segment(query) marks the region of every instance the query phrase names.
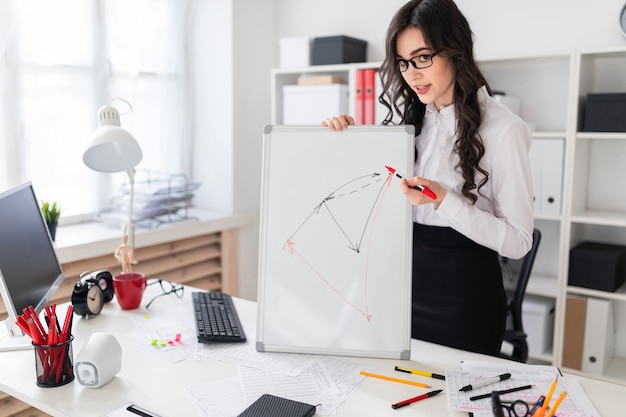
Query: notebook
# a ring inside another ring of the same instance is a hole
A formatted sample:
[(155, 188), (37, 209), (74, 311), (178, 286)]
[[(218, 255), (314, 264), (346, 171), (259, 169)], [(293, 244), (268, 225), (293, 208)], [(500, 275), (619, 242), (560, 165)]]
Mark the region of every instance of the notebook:
[(263, 394), (237, 417), (312, 417), (316, 412), (316, 407), (309, 404), (288, 399), (267, 394)]

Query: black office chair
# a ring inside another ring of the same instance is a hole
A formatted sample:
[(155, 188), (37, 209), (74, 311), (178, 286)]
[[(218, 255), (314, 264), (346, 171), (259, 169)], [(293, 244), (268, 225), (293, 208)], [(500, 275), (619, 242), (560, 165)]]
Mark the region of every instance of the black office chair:
[(500, 262), (502, 269), (504, 283), (507, 294), (507, 327), (504, 337), (504, 341), (512, 345), (513, 349), (511, 355), (501, 352), (500, 356), (509, 359), (525, 363), (528, 358), (528, 351), (527, 336), (524, 331), (522, 319), (522, 305), (528, 283), (541, 238), (541, 233), (536, 227), (533, 231), (533, 242), (530, 250), (523, 258), (516, 260), (500, 257)]

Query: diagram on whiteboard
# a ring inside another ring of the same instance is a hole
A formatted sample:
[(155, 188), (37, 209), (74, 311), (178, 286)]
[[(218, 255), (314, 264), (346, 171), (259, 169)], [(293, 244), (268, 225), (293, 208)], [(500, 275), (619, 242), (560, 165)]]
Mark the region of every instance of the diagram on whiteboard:
[[(369, 273), (368, 265), (372, 252), (372, 239), (375, 239), (378, 211), (393, 177), (391, 172), (386, 177), (378, 172), (374, 172), (350, 180), (324, 196), (287, 239), (282, 248), (300, 259), (307, 268), (344, 302), (370, 321), (372, 317), (369, 311), (368, 293)], [(299, 238), (307, 239), (304, 230), (308, 228), (317, 230), (330, 228), (330, 232), (327, 236), (327, 241), (320, 244), (330, 244), (329, 240), (339, 240), (344, 242), (346, 251), (353, 251), (355, 259), (360, 259), (361, 266), (359, 275), (354, 277), (360, 284), (361, 294), (357, 294), (356, 299), (352, 299), (337, 286), (333, 270), (323, 271), (323, 265), (316, 265), (308, 258), (306, 253), (299, 250)]]

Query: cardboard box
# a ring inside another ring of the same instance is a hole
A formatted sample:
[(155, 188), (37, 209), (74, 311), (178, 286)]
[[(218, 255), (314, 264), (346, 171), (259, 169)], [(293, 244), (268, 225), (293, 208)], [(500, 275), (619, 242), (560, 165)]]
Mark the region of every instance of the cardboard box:
[(300, 68), (309, 66), (311, 62), (311, 39), (308, 37), (293, 37), (291, 38), (282, 38), (279, 40), (280, 58), (280, 68)]
[(341, 35), (342, 36), (318, 37), (313, 39), (312, 65), (320, 65), (337, 64), (359, 62), (366, 62), (366, 54), (367, 42), (362, 40)]
[(320, 125), (321, 121), (327, 118), (343, 113), (348, 113), (349, 109), (349, 102), (348, 85), (344, 84), (331, 84), (327, 85), (288, 85), (283, 87), (283, 124), (288, 125)]
[(583, 242), (570, 250), (568, 285), (577, 286), (605, 291), (614, 292), (626, 282), (626, 246), (592, 242)]
[(524, 298), (522, 306), (522, 319), (524, 330), (527, 335), (527, 341), (529, 349), (529, 353), (536, 354), (540, 354), (544, 353), (552, 346), (554, 327), (555, 299), (528, 294)]
[(590, 132), (626, 132), (626, 98), (626, 93), (613, 93), (609, 94), (588, 94), (587, 97), (585, 112), (585, 121), (584, 130)]

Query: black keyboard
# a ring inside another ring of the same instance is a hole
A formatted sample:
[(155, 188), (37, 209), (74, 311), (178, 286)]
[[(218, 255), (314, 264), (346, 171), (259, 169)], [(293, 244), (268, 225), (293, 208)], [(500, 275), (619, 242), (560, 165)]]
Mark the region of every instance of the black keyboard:
[(203, 343), (212, 342), (246, 342), (246, 337), (244, 332), (236, 310), (230, 295), (222, 292), (193, 292), (192, 296), (198, 341)]

